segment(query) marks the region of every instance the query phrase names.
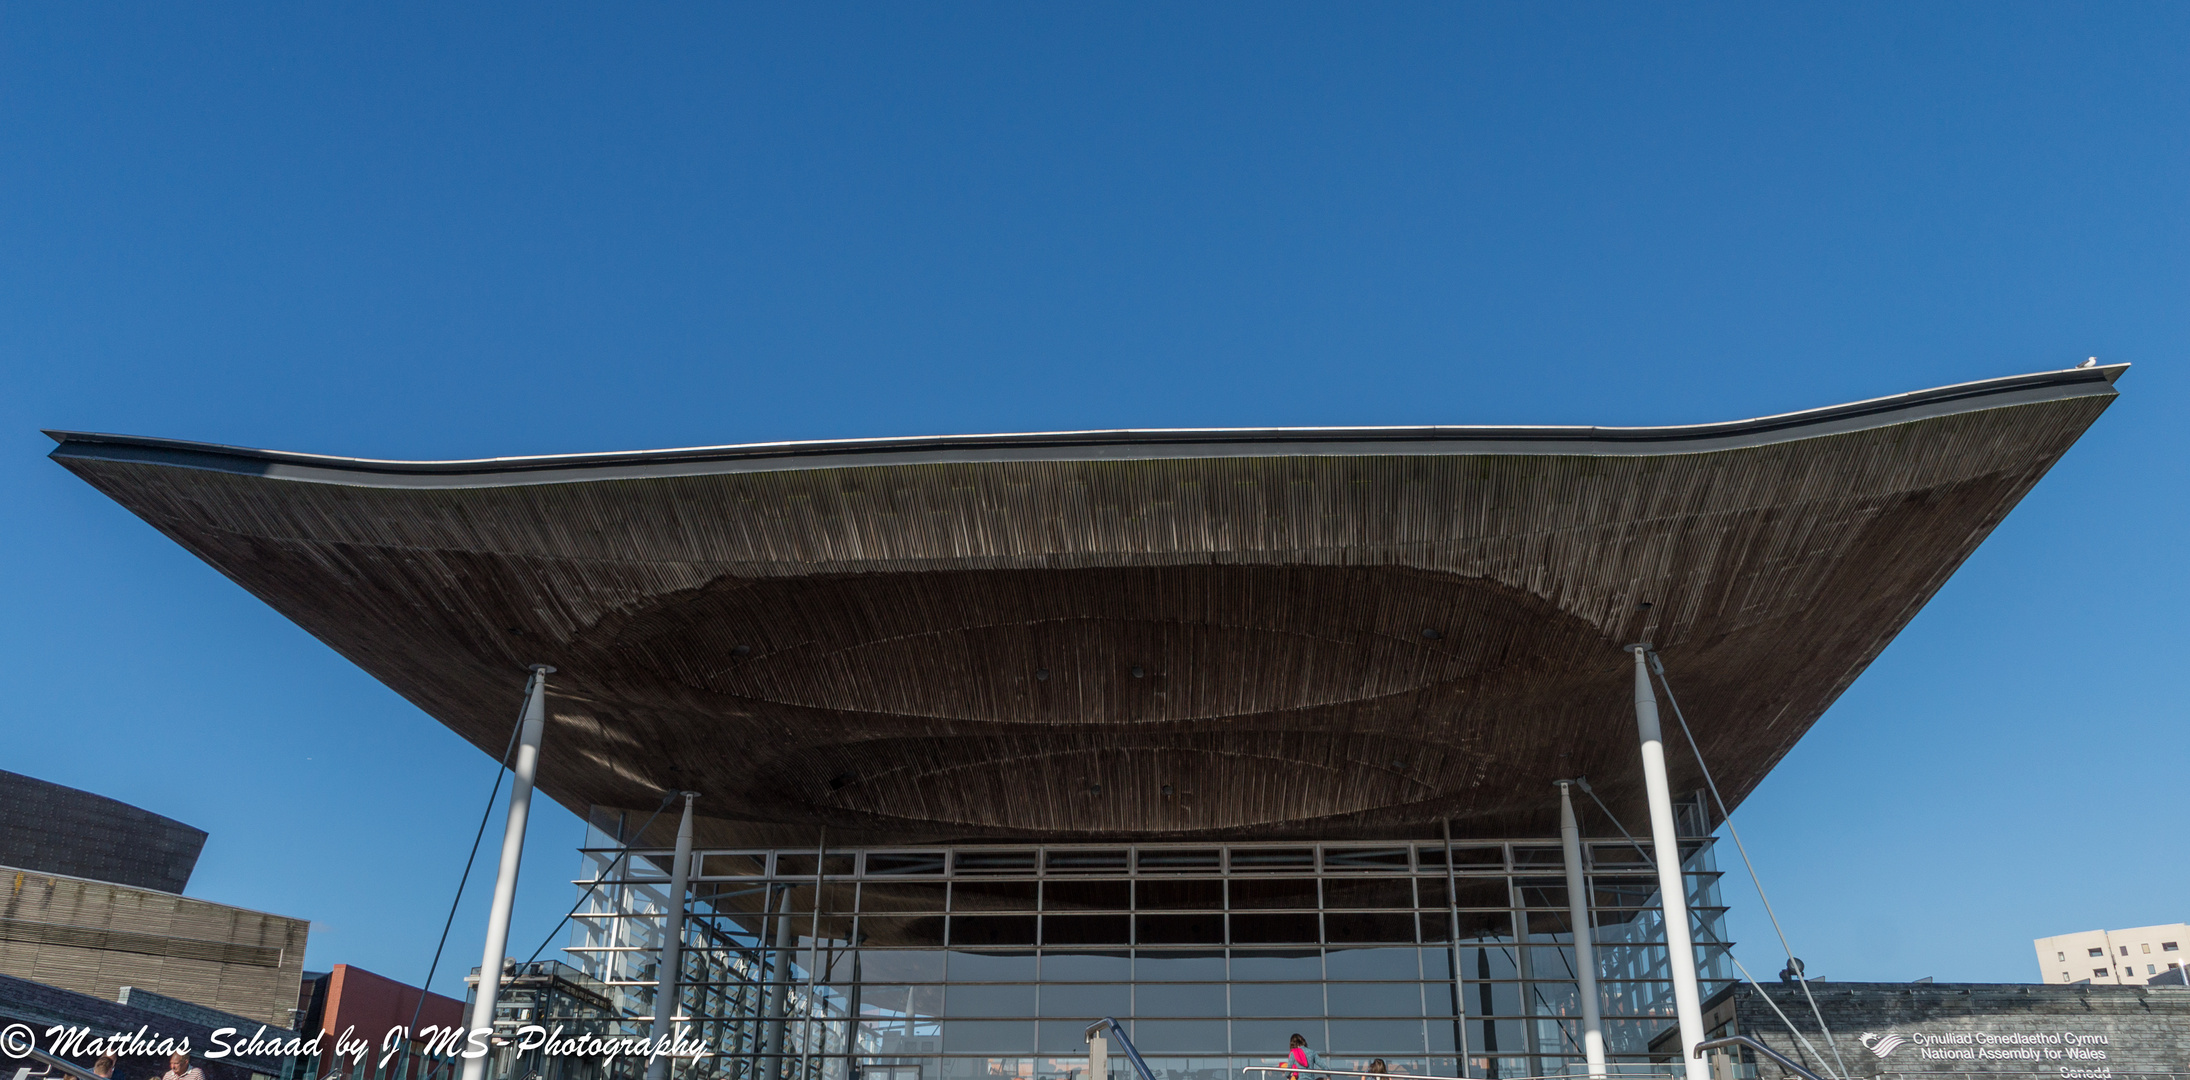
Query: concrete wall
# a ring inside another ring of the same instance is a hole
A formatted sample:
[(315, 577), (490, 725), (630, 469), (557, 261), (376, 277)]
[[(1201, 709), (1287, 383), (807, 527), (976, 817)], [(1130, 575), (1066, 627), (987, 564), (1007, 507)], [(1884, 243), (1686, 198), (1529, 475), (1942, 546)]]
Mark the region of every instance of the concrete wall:
[[(2149, 989), (2140, 987), (1995, 984), (1814, 983), (1811, 988), (1851, 1077), (2047, 1077), (2055, 1080), (2190, 1079), (2190, 989)], [(1719, 1019), (1731, 1015), (1736, 1033), (1750, 1035), (1825, 1074), (1752, 987), (1738, 985), (1711, 1001), (1708, 1011)], [(1774, 985), (1767, 992), (1832, 1066), (1831, 1056), (1799, 988)], [(1763, 1080), (1793, 1075), (1761, 1059), (1754, 1075)]]
[(113, 1002), (123, 986), (132, 986), (284, 1028), (293, 1023), (308, 932), (307, 921), (187, 898), (168, 893), (0, 866), (0, 972)]

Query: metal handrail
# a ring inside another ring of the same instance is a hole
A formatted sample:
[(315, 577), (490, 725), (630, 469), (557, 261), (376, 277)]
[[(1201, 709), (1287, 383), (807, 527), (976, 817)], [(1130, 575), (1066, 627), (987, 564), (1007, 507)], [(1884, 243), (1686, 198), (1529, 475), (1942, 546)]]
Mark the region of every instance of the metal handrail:
[[(1151, 1070), (1147, 1065), (1119, 1022), (1113, 1017), (1106, 1017), (1088, 1027), (1085, 1034), (1088, 1042), (1092, 1043), (1102, 1032), (1106, 1026), (1114, 1033), (1130, 1062), (1143, 1080), (1156, 1080)], [(1091, 1080), (1105, 1080), (1105, 1078), (1091, 1078)]]
[(1711, 1050), (1743, 1046), (1769, 1058), (1781, 1066), (1808, 1080), (1826, 1080), (1821, 1076), (1754, 1038), (1736, 1035), (1698, 1043), (1693, 1049), (1693, 1056), (1704, 1059)]

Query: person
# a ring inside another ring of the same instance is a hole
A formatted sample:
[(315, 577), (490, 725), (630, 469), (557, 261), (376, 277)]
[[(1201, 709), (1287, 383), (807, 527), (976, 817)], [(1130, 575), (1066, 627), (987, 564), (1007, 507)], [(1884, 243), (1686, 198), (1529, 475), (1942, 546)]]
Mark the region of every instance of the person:
[(191, 1066), (189, 1055), (177, 1052), (170, 1055), (168, 1071), (160, 1080), (206, 1080), (203, 1070)]
[(111, 1080), (118, 1062), (114, 1055), (108, 1054), (100, 1057), (96, 1060), (92, 1068), (93, 1074), (103, 1080)]
[[(1303, 1035), (1295, 1033), (1290, 1036), (1288, 1055), (1289, 1070), (1287, 1074), (1289, 1080), (1304, 1080), (1303, 1074), (1312, 1072), (1321, 1067), (1320, 1059), (1313, 1050), (1309, 1048)], [(1316, 1080), (1328, 1080), (1319, 1076)]]
[(1387, 1064), (1383, 1058), (1376, 1058), (1371, 1062), (1366, 1071), (1369, 1073), (1379, 1075), (1387, 1075), (1389, 1071)]

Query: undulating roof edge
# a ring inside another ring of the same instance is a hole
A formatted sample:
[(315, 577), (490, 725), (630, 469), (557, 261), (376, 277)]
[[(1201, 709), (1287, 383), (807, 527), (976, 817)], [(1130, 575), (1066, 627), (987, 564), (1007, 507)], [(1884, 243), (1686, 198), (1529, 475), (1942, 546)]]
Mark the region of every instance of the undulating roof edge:
[(1653, 427), (1539, 426), (1441, 426), (1119, 430), (878, 438), (749, 444), (656, 450), (438, 461), (378, 460), (245, 448), (183, 440), (50, 430), (54, 459), (122, 461), (360, 487), (467, 488), (779, 470), (1022, 460), (1142, 460), (1235, 457), (1456, 454), (1660, 455), (1728, 450), (1881, 427), (1939, 416), (2088, 396), (2116, 396), (2113, 384), (2128, 365), (2114, 363), (2003, 377), (1758, 418), (1706, 424)]

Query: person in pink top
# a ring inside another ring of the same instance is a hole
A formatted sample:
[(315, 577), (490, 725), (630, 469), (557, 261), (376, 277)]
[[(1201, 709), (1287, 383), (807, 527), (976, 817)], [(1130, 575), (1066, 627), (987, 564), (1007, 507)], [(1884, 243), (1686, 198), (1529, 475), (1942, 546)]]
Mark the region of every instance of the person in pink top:
[(1288, 1063), (1290, 1067), (1287, 1076), (1288, 1080), (1305, 1080), (1305, 1074), (1321, 1067), (1319, 1059), (1313, 1050), (1308, 1047), (1304, 1036), (1296, 1033), (1291, 1035), (1288, 1053)]

